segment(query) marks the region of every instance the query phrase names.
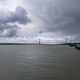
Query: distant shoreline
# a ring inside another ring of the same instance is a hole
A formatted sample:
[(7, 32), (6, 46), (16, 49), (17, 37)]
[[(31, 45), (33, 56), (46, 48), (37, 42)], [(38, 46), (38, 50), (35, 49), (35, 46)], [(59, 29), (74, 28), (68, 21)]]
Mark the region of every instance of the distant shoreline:
[(44, 46), (60, 46), (58, 45), (65, 46), (74, 47), (75, 49), (80, 50), (80, 47), (77, 47), (77, 44), (79, 44), (80, 46), (80, 43), (66, 43), (56, 44), (44, 44), (32, 43), (0, 43), (0, 45), (31, 45), (35, 46), (33, 45), (37, 46), (35, 45)]
[(32, 43), (0, 43), (0, 45), (60, 45), (58, 44), (44, 44)]
[(54, 44), (44, 44), (32, 43), (0, 43), (0, 45), (64, 45), (75, 46), (76, 44), (80, 44), (80, 43), (66, 43)]

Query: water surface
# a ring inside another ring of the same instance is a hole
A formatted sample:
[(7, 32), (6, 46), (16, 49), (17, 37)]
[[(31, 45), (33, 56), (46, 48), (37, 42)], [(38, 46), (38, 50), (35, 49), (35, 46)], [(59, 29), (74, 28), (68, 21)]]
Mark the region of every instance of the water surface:
[(67, 46), (63, 46), (59, 45), (55, 46), (41, 45), (0, 45), (0, 80), (80, 80), (80, 51), (75, 49), (76, 48), (71, 48)]

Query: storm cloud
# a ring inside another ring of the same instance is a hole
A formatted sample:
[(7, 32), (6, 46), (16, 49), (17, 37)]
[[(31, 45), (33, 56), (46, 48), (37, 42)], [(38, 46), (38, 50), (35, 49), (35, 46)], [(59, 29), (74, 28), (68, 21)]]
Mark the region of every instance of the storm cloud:
[(61, 0), (62, 3), (60, 4), (59, 2), (59, 6), (56, 8), (51, 10), (55, 11), (53, 12), (57, 14), (53, 14), (52, 16), (48, 16), (52, 14), (52, 12), (51, 14), (49, 10), (47, 17), (48, 15), (47, 21), (47, 23), (49, 19), (49, 23), (53, 25), (49, 26), (48, 25), (46, 29), (49, 31), (56, 32), (60, 31), (62, 34), (69, 35), (73, 35), (80, 34), (80, 13), (79, 9), (80, 11), (80, 6), (79, 5), (80, 1), (78, 0), (71, 0), (69, 1), (65, 0), (66, 1)]
[(0, 36), (3, 37), (12, 37), (16, 35), (17, 33), (17, 31), (19, 27), (19, 25), (26, 25), (26, 24), (31, 22), (30, 18), (26, 15), (28, 15), (27, 12), (23, 7), (17, 6), (14, 11), (11, 11), (5, 8), (1, 9), (0, 10)]
[(25, 2), (29, 2), (29, 6), (30, 4), (33, 5), (29, 7), (32, 7), (33, 6), (32, 10), (33, 10), (34, 15), (38, 18), (43, 22), (43, 25), (42, 26), (38, 25), (39, 27), (39, 29), (41, 29), (47, 32), (52, 32), (53, 34), (57, 33), (61, 33), (60, 36), (74, 36), (74, 37), (80, 34), (80, 0), (37, 0), (39, 1), (35, 0), (34, 1), (30, 0), (27, 0), (27, 1), (25, 0)]
[[(11, 9), (3, 8), (0, 8), (0, 36), (7, 37), (5, 36), (10, 37), (16, 36), (16, 34), (17, 34), (20, 27), (21, 27), (22, 30), (20, 31), (19, 36), (24, 36), (24, 37), (28, 36), (30, 37), (29, 33), (27, 32), (30, 32), (32, 38), (35, 37), (41, 36), (46, 38), (47, 37), (54, 38), (58, 37), (63, 39), (63, 37), (70, 36), (75, 38), (73, 39), (80, 41), (80, 35), (79, 37), (80, 33), (80, 0), (18, 0), (14, 1), (14, 2), (14, 5), (9, 5), (10, 3), (12, 4), (13, 2), (13, 1), (9, 0), (0, 0), (1, 5), (6, 6)], [(41, 35), (36, 36), (36, 34), (37, 34), (40, 29), (42, 31)], [(22, 2), (20, 5), (19, 1), (23, 1)], [(28, 25), (26, 24), (31, 23)], [(11, 6), (11, 8), (9, 7), (10, 6)], [(13, 6), (15, 5), (15, 7)], [(30, 15), (30, 19), (29, 17)], [(33, 34), (34, 32), (34, 36)], [(24, 7), (21, 7), (22, 6)]]

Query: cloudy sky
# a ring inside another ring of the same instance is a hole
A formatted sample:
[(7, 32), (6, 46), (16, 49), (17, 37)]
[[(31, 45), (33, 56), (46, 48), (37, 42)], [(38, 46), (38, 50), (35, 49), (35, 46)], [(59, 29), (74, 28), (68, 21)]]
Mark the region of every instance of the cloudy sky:
[[(0, 42), (38, 42), (39, 37), (43, 43), (47, 42), (48, 43), (55, 43), (64, 42), (66, 38), (66, 36), (73, 41), (80, 41), (80, 0), (13, 0), (15, 1), (9, 0), (0, 0)], [(39, 34), (40, 30), (43, 33)]]

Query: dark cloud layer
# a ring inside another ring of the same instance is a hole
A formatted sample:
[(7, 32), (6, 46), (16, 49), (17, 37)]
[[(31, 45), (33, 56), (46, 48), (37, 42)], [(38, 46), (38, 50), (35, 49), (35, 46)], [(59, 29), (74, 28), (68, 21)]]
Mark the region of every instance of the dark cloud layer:
[[(48, 11), (46, 14), (48, 15), (44, 18), (46, 18), (46, 23), (49, 23), (46, 25), (49, 25), (45, 28), (49, 31), (56, 32), (60, 31), (58, 32), (60, 32), (67, 35), (73, 35), (80, 34), (80, 10), (79, 12), (80, 8), (80, 5), (79, 7), (80, 1), (78, 0), (63, 0), (65, 1), (62, 0), (58, 1), (62, 3), (58, 3), (58, 6), (55, 6), (53, 5), (52, 9), (47, 8), (47, 12)], [(56, 1), (57, 3), (57, 0)]]
[(17, 33), (18, 26), (16, 25), (12, 25), (8, 24), (10, 25), (6, 24), (4, 24), (0, 26), (0, 36), (3, 37), (11, 37), (16, 35)]
[(27, 13), (25, 9), (19, 6), (17, 6), (15, 10), (16, 11), (10, 11), (6, 9), (1, 9), (0, 12), (0, 36), (3, 37), (1, 36), (6, 37), (11, 37), (16, 35), (18, 27), (18, 23), (20, 25), (25, 25), (30, 22), (32, 21), (28, 18)]
[(34, 12), (37, 17), (42, 21), (44, 22), (44, 25), (42, 26), (40, 26), (40, 28), (45, 30), (47, 32), (52, 32), (54, 35), (55, 31), (57, 33), (61, 32), (59, 33), (63, 33), (61, 34), (65, 36), (67, 35), (71, 36), (75, 36), (80, 34), (80, 0), (37, 0), (39, 1), (35, 0), (35, 2), (34, 2), (31, 0), (28, 1), (32, 1), (32, 4), (30, 4), (34, 6)]
[[(55, 31), (60, 31), (65, 34), (67, 35), (71, 35), (80, 34), (80, 12), (76, 12), (78, 11), (74, 12), (68, 11), (63, 10), (62, 14), (59, 12), (57, 13), (62, 15), (57, 15), (56, 19), (53, 15), (53, 17), (54, 18), (48, 17), (48, 20), (50, 18), (51, 26), (49, 26), (46, 28), (48, 31), (57, 32)], [(49, 25), (50, 25), (50, 24), (49, 23)]]
[[(37, 26), (39, 26), (39, 29), (44, 30), (42, 31), (50, 32), (54, 34), (56, 33), (60, 33), (60, 37), (61, 35), (64, 36), (68, 36), (66, 35), (73, 36), (77, 39), (79, 40), (80, 38), (79, 33), (80, 35), (80, 0), (24, 0), (22, 1), (27, 2), (24, 4), (28, 5), (26, 4), (29, 3), (27, 4), (32, 6), (29, 6), (29, 11), (30, 9), (29, 13), (30, 11), (32, 15), (37, 17), (38, 19), (42, 21), (42, 25), (41, 23), (40, 25), (38, 20), (32, 19), (34, 20), (36, 20), (32, 22), (37, 22), (38, 24)], [(3, 35), (5, 36), (12, 37), (10, 36), (15, 36), (17, 32), (18, 26), (17, 24), (16, 26), (16, 23), (22, 25), (24, 25), (32, 21), (28, 18), (28, 14), (27, 11), (23, 8), (19, 6), (17, 6), (15, 10), (15, 11), (4, 10), (0, 10), (0, 32), (3, 37)], [(32, 24), (33, 26), (35, 25), (33, 24)], [(0, 0), (1, 1), (3, 0)], [(6, 34), (8, 35), (5, 35)]]

